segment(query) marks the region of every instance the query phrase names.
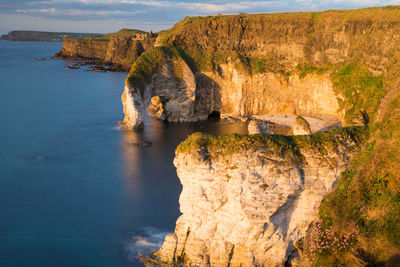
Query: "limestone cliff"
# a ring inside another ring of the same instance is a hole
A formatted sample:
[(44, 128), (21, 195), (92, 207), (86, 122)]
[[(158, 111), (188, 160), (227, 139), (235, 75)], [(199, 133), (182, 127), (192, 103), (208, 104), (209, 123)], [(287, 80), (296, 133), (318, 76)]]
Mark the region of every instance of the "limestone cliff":
[[(232, 63), (219, 65), (219, 72), (193, 72), (182, 59), (174, 58), (181, 63), (170, 65), (168, 73), (164, 63), (152, 74), (149, 82), (145, 83), (145, 91), (150, 90), (147, 94), (154, 96), (159, 95), (164, 101), (164, 108), (168, 114), (176, 112), (174, 116), (165, 116), (166, 121), (190, 121), (207, 118), (213, 111), (219, 111), (222, 116), (230, 116), (234, 117), (285, 113), (290, 114), (302, 114), (334, 117), (344, 121), (344, 113), (340, 110), (336, 94), (328, 74), (318, 75), (313, 73), (301, 79), (298, 74), (286, 77), (278, 73), (268, 72), (251, 75), (236, 69)], [(122, 100), (125, 107), (138, 110), (137, 114), (143, 114), (148, 102), (141, 104), (142, 100), (134, 101), (126, 101)], [(125, 122), (134, 128), (140, 127), (143, 119), (133, 118), (125, 113)], [(124, 94), (128, 91), (143, 92), (139, 87), (135, 86), (135, 80), (127, 78)], [(179, 105), (179, 109), (176, 109), (176, 102), (181, 102), (184, 95), (192, 95), (191, 105)], [(178, 90), (174, 82), (159, 82), (159, 77), (172, 81), (177, 80), (181, 81), (181, 85)], [(181, 72), (186, 75), (179, 77), (173, 75), (177, 72)], [(177, 111), (181, 115), (176, 115)]]
[(137, 31), (132, 32), (127, 30), (122, 30), (118, 32), (101, 37), (80, 39), (65, 37), (63, 40), (63, 47), (59, 53), (55, 56), (65, 58), (88, 59), (95, 59), (100, 61), (105, 64), (118, 64), (124, 71), (129, 71), (133, 62), (146, 50), (154, 46), (155, 39), (155, 35), (152, 33), (136, 32)]
[[(123, 103), (125, 118), (121, 123), (123, 128), (130, 129), (140, 127), (143, 123), (143, 119), (146, 108), (152, 101), (155, 106), (155, 100), (151, 101), (153, 96), (157, 96), (157, 110), (154, 111), (158, 117), (172, 122), (195, 121), (201, 119), (206, 119), (209, 113), (199, 112), (196, 108), (200, 105), (196, 101), (196, 86), (195, 77), (186, 63), (182, 60), (168, 60), (163, 62), (158, 72), (151, 77), (151, 83), (147, 84), (142, 92), (133, 87), (127, 81), (121, 98)], [(135, 64), (141, 64), (141, 62), (135, 62)]]
[[(147, 55), (152, 61), (143, 63), (153, 67), (142, 67), (138, 72), (134, 64), (127, 79), (132, 90), (143, 91), (145, 86), (152, 83), (151, 76), (160, 74), (161, 61), (171, 57), (185, 61), (195, 78), (195, 103), (202, 103), (197, 113), (200, 119), (215, 111), (219, 111), (223, 115), (235, 117), (284, 113), (299, 115), (323, 115), (336, 117), (345, 125), (360, 124), (360, 111), (364, 111), (371, 115), (376, 115), (377, 104), (364, 100), (373, 89), (363, 91), (364, 87), (373, 86), (382, 86), (382, 76), (390, 66), (390, 60), (396, 48), (400, 45), (398, 7), (348, 11), (331, 11), (316, 13), (261, 14), (255, 15), (217, 16), (186, 18), (169, 30), (160, 33), (155, 45), (169, 51), (161, 55), (151, 49), (147, 52), (156, 54), (156, 56)], [(366, 78), (352, 80), (360, 84), (343, 85), (343, 81), (351, 83), (339, 76), (348, 76), (353, 71)], [(383, 94), (374, 97), (379, 102)], [(363, 84), (366, 79), (373, 81)], [(175, 100), (165, 98), (166, 102)], [(129, 125), (140, 126), (134, 122)], [(125, 102), (124, 105), (133, 105)]]
[(61, 51), (57, 54), (62, 57), (71, 58), (77, 58), (98, 59), (102, 59), (107, 54), (107, 50), (110, 42), (104, 41), (100, 41), (89, 39), (79, 39), (64, 37), (63, 40), (63, 47)]
[(282, 265), (296, 254), (296, 242), (304, 236), (310, 224), (316, 215), (316, 210), (322, 198), (334, 188), (341, 172), (345, 170), (350, 158), (359, 147), (364, 137), (364, 130), (360, 127), (331, 130), (311, 136), (288, 137), (273, 135), (255, 135), (247, 136), (231, 135), (218, 137), (196, 134), (191, 136), (177, 148), (174, 164), (183, 187), (179, 202), (182, 215), (177, 219), (175, 234), (168, 234), (160, 250), (154, 253), (153, 259), (169, 264), (184, 263), (188, 266), (269, 266)]

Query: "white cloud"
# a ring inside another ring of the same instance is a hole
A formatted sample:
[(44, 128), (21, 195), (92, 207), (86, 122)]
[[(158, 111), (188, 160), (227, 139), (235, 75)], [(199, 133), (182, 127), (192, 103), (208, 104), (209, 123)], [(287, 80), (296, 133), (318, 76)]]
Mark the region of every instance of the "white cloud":
[(165, 8), (173, 6), (172, 2), (173, 3), (175, 3), (175, 2), (161, 1), (145, 1), (128, 0), (124, 0), (119, 2), (119, 3), (126, 4), (139, 5), (148, 6), (152, 7)]
[(50, 8), (46, 9), (42, 9), (36, 10), (40, 13), (44, 13), (55, 14), (56, 10), (55, 8)]
[[(186, 16), (195, 16), (222, 13), (259, 13), (289, 11), (310, 11), (332, 9), (361, 8), (371, 6), (400, 5), (400, 0), (269, 0), (239, 0), (235, 1), (223, 0), (193, 0), (189, 1), (179, 0), (34, 0), (10, 0), (5, 4), (0, 0), (0, 28), (5, 29), (11, 27), (6, 21), (11, 20), (11, 16), (27, 18), (26, 26), (37, 25), (45, 19), (47, 24), (42, 27), (53, 27), (56, 32), (63, 24), (53, 25), (47, 21), (69, 21), (72, 26), (78, 20), (87, 25), (92, 25), (93, 29), (98, 29), (98, 21), (106, 21), (114, 23), (114, 27), (128, 27), (133, 20), (137, 23), (134, 27), (145, 29), (166, 29)], [(106, 27), (102, 24), (105, 29), (112, 29), (112, 24)], [(24, 24), (18, 24), (22, 29)], [(18, 19), (12, 19), (14, 23)], [(37, 18), (34, 22), (32, 18)]]
[[(236, 2), (219, 4), (213, 3), (195, 2), (173, 1), (147, 1), (127, 0), (123, 0), (119, 3), (125, 4), (140, 5), (161, 8), (181, 8), (193, 11), (197, 11), (201, 13), (210, 13), (236, 11), (247, 10), (254, 7), (261, 7), (272, 6), (281, 1), (262, 1), (256, 2), (246, 1), (242, 2), (242, 1), (235, 3)], [(84, 1), (89, 1), (87, 0), (81, 0)]]
[(204, 3), (180, 3), (176, 5), (190, 10), (194, 10), (203, 13), (209, 13), (224, 12), (238, 10), (247, 10), (249, 6), (238, 4), (225, 4), (221, 5)]

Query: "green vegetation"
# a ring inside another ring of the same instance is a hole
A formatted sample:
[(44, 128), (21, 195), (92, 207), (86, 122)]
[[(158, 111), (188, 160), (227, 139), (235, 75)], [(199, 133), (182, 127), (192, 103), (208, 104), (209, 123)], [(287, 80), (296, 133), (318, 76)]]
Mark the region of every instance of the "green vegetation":
[(253, 74), (259, 73), (263, 73), (267, 71), (268, 69), (267, 60), (263, 58), (250, 58), (249, 60), (251, 69)]
[(115, 33), (116, 35), (131, 34), (146, 34), (147, 32), (141, 30), (135, 29), (129, 29), (125, 28)]
[(147, 32), (136, 29), (121, 29), (121, 30), (115, 33), (109, 33), (104, 35), (98, 36), (89, 36), (85, 37), (86, 40), (101, 41), (108, 42), (113, 37), (131, 36), (136, 37), (136, 35), (144, 34), (148, 33)]
[(350, 125), (358, 124), (362, 123), (367, 124), (370, 118), (372, 119), (376, 117), (380, 104), (380, 100), (386, 95), (386, 89), (384, 86), (384, 79), (383, 75), (374, 76), (368, 69), (366, 65), (362, 63), (340, 63), (336, 64), (329, 64), (322, 67), (318, 67), (307, 64), (300, 65), (289, 75), (298, 74), (300, 78), (304, 78), (309, 74), (314, 73), (321, 76), (324, 73), (329, 73), (336, 93), (339, 97), (337, 98), (339, 103), (340, 109), (345, 111), (345, 120)]
[(28, 41), (61, 42), (63, 39), (63, 37), (68, 37), (77, 39), (81, 39), (89, 37), (100, 38), (104, 35), (100, 34), (90, 33), (80, 33), (58, 32), (51, 32), (29, 31), (11, 31), (6, 35), (2, 36), (2, 39), (7, 39), (13, 41)]
[(216, 136), (200, 133), (193, 134), (177, 147), (177, 153), (189, 153), (201, 151), (207, 151), (209, 158), (212, 159), (218, 156), (225, 156), (249, 150), (254, 150), (275, 155), (298, 164), (303, 164), (302, 150), (311, 150), (322, 155), (326, 155), (329, 150), (337, 148), (345, 142), (354, 142), (357, 146), (361, 144), (365, 138), (367, 131), (365, 127), (359, 127), (354, 127), (336, 128), (328, 131), (316, 133), (311, 135), (297, 136), (271, 135), (263, 135), (259, 134), (251, 135), (227, 134), (229, 135)]
[[(169, 47), (161, 47), (155, 47), (150, 49), (145, 52), (135, 61), (127, 78), (130, 84), (134, 87), (139, 89), (142, 93), (146, 85), (151, 82), (152, 75), (161, 67), (164, 62), (168, 59), (175, 60), (173, 61), (181, 60), (185, 61), (186, 55), (180, 50), (175, 48)], [(182, 71), (178, 65), (179, 64), (175, 64), (174, 72), (174, 76), (178, 79), (182, 76)], [(186, 61), (189, 67), (193, 64), (189, 61)]]
[(346, 112), (345, 117), (346, 121), (350, 124), (356, 123), (355, 119), (360, 118), (360, 111), (364, 112), (371, 118), (375, 118), (376, 114), (378, 110), (380, 101), (386, 94), (386, 90), (383, 85), (383, 76), (374, 76), (370, 73), (365, 65), (361, 64), (349, 63), (351, 64), (339, 64), (331, 76), (336, 93), (344, 96), (344, 99), (338, 98), (340, 108)]
[(298, 65), (296, 68), (296, 73), (298, 73), (299, 77), (302, 78), (306, 77), (309, 74), (314, 73), (320, 75), (321, 75), (326, 72), (331, 68), (327, 67), (323, 68), (314, 66), (307, 64), (301, 64), (303, 65)]
[[(331, 253), (315, 259), (316, 265), (321, 266), (334, 262), (338, 265), (345, 265), (351, 263), (359, 265), (384, 266), (394, 266), (398, 263), (395, 256), (400, 254), (400, 163), (398, 159), (400, 154), (400, 125), (399, 121), (400, 101), (399, 91), (393, 91), (388, 96), (387, 101), (381, 108), (382, 112), (371, 126), (371, 137), (359, 155), (355, 158), (347, 171), (343, 173), (339, 184), (334, 192), (326, 197), (320, 208), (320, 217), (332, 227), (336, 232), (353, 231), (357, 225), (361, 231), (357, 242), (350, 252), (338, 254)], [(398, 84), (389, 82), (388, 87)]]
[(127, 78), (129, 82), (133, 87), (138, 88), (143, 92), (144, 88), (151, 80), (152, 74), (156, 72), (161, 66), (167, 57), (168, 58), (174, 57), (174, 54), (171, 49), (164, 47), (155, 47), (145, 52), (135, 61)]

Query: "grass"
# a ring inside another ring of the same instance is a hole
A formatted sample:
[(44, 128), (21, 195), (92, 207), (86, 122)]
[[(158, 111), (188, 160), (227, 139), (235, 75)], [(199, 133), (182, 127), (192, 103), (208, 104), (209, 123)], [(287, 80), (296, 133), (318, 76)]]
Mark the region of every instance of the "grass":
[(136, 29), (121, 29), (121, 30), (115, 33), (110, 33), (100, 36), (89, 36), (85, 37), (85, 40), (99, 41), (108, 42), (110, 41), (112, 37), (129, 36), (137, 37), (135, 35), (146, 34), (147, 32)]
[(253, 74), (261, 73), (265, 73), (268, 69), (268, 60), (264, 58), (260, 58), (254, 57), (256, 58), (250, 58), (249, 60), (251, 69)]
[[(361, 232), (358, 241), (351, 250), (345, 253), (326, 255), (314, 258), (315, 266), (322, 266), (334, 261), (337, 265), (344, 266), (351, 262), (358, 261), (357, 265), (380, 266), (395, 266), (397, 257), (400, 253), (400, 163), (398, 159), (400, 154), (400, 93), (398, 89), (400, 81), (397, 77), (400, 70), (400, 63), (393, 63), (391, 68), (384, 76), (384, 86), (386, 90), (385, 100), (380, 102), (378, 111), (374, 119), (370, 124), (370, 137), (363, 149), (353, 160), (351, 165), (347, 171), (343, 173), (340, 181), (334, 192), (325, 198), (319, 210), (320, 217), (331, 225), (335, 231), (352, 231), (357, 225)], [(342, 70), (342, 74), (352, 76), (357, 67), (351, 66)], [(397, 62), (400, 57), (398, 55), (392, 61)], [(351, 83), (346, 79), (343, 83)], [(361, 76), (366, 74), (361, 71)], [(367, 93), (372, 96), (371, 92)]]
[(376, 116), (379, 106), (380, 100), (386, 95), (386, 90), (383, 85), (383, 76), (374, 76), (370, 73), (365, 65), (358, 63), (351, 63), (349, 64), (340, 64), (331, 76), (336, 93), (341, 95), (345, 98), (343, 99), (338, 98), (340, 108), (345, 111), (345, 119), (350, 124), (355, 124), (360, 116), (360, 111), (365, 112), (372, 120)]
[(151, 80), (152, 76), (161, 66), (164, 61), (168, 58), (174, 57), (172, 50), (164, 47), (156, 47), (146, 51), (135, 61), (127, 78), (130, 84), (134, 87), (139, 89), (143, 92), (144, 88)]
[(318, 75), (321, 75), (330, 70), (330, 66), (328, 67), (321, 68), (323, 67), (318, 67), (308, 64), (305, 63), (305, 64), (298, 65), (295, 72), (298, 73), (299, 77), (299, 78), (303, 78), (307, 76), (309, 74), (314, 73)]
[(196, 133), (191, 135), (177, 147), (177, 153), (196, 153), (203, 150), (208, 159), (212, 160), (220, 156), (224, 157), (229, 156), (235, 153), (241, 153), (247, 151), (257, 151), (268, 154), (272, 154), (286, 160), (297, 164), (302, 165), (304, 160), (302, 153), (306, 150), (310, 150), (323, 156), (328, 156), (328, 151), (335, 150), (341, 145), (348, 144), (350, 149), (354, 149), (362, 143), (368, 133), (365, 127), (346, 127), (344, 128), (338, 128), (323, 132), (316, 133), (311, 135), (297, 136), (271, 135), (263, 135), (259, 134), (251, 135), (227, 134), (229, 135), (216, 136), (200, 133)]
[(161, 68), (162, 64), (163, 64), (168, 60), (172, 60), (174, 64), (174, 70), (173, 74), (176, 79), (181, 79), (182, 74), (182, 70), (180, 65), (179, 65), (178, 61), (184, 61), (188, 66), (192, 68), (192, 71), (195, 71), (196, 66), (192, 62), (182, 50), (170, 47), (158, 46), (160, 47), (154, 47), (146, 51), (134, 62), (130, 71), (127, 77), (127, 79), (132, 87), (136, 88), (143, 93), (146, 85), (150, 83), (152, 78), (152, 75)]

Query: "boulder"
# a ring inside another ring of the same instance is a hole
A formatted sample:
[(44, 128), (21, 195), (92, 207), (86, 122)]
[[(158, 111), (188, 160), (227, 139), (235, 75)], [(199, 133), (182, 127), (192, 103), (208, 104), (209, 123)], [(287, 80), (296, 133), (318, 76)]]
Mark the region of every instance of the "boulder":
[(248, 126), (248, 130), (249, 134), (274, 134), (273, 127), (275, 123), (268, 121), (259, 120), (255, 119), (257, 120), (251, 120)]
[(310, 126), (307, 120), (300, 116), (298, 116), (295, 120), (295, 121), (292, 127), (291, 132), (292, 135), (308, 135), (312, 133), (311, 130)]

